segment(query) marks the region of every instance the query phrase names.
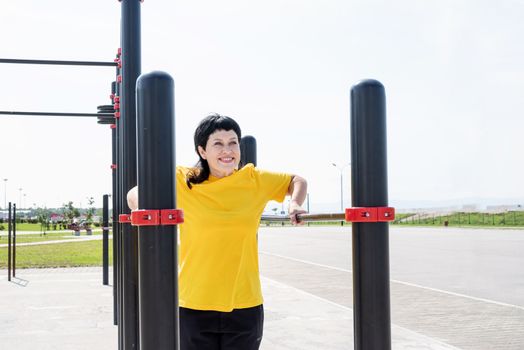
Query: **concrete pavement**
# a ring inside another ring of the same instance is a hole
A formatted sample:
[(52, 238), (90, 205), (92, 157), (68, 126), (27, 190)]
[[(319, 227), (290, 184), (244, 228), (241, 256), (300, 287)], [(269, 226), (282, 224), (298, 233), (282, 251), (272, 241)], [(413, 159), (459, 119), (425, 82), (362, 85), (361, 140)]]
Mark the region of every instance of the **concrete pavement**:
[[(102, 285), (102, 268), (70, 268), (68, 269), (38, 269), (18, 270), (18, 277), (11, 284), (5, 280), (5, 270), (0, 270), (2, 277), (0, 281), (0, 348), (8, 350), (117, 350), (117, 327), (113, 325), (112, 287)], [(336, 303), (266, 277), (261, 277), (265, 298), (265, 331), (262, 350), (306, 350), (353, 349), (353, 321), (351, 308)], [(442, 350), (455, 348), (407, 329), (393, 325), (392, 330), (393, 350), (421, 349)]]
[[(524, 303), (520, 292), (524, 286), (523, 258), (524, 231), (412, 229), (392, 229), (390, 233), (392, 346), (395, 350), (411, 349), (524, 350)], [(261, 273), (265, 302), (265, 331), (262, 350), (295, 349), (300, 350), (353, 349), (352, 281), (351, 264), (351, 234), (349, 228), (310, 228), (276, 228), (260, 229), (259, 236)], [(58, 349), (117, 349), (117, 327), (112, 325), (112, 288), (101, 285), (102, 268), (75, 268), (68, 269), (17, 270), (19, 280), (8, 284), (5, 270), (0, 270), (0, 349)]]

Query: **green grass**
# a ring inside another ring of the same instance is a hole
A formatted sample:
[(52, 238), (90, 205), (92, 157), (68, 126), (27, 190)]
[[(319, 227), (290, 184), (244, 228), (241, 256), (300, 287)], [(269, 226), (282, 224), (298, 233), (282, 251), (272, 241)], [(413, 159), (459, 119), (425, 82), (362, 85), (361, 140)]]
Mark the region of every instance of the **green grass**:
[(421, 219), (415, 216), (415, 214), (404, 214), (403, 218), (397, 215), (394, 224), (403, 225), (434, 226), (444, 226), (447, 220), (448, 226), (453, 226), (490, 227), (520, 227), (524, 226), (524, 211), (510, 211), (503, 213), (484, 213), (474, 212), (470, 213), (462, 212), (457, 212), (450, 215), (440, 216), (435, 216)]
[[(419, 218), (415, 213), (396, 213), (394, 221), (390, 224), (402, 226), (444, 226), (447, 220), (448, 226), (475, 227), (519, 228), (524, 227), (524, 211), (510, 211), (503, 213), (487, 213), (475, 212), (473, 213), (459, 212), (444, 216), (434, 216), (423, 218)], [(305, 226), (351, 226), (350, 222), (331, 221), (308, 222)], [(281, 222), (262, 222), (260, 227), (274, 227), (291, 226), (288, 220), (283, 226)]]
[[(17, 223), (16, 226), (16, 230), (19, 231), (36, 231), (40, 232), (42, 231), (41, 224), (39, 223)], [(4, 223), (0, 223), (0, 228), (2, 225), (4, 229), (0, 231), (8, 231), (8, 224), (9, 223), (5, 222)], [(45, 230), (45, 232), (50, 232), (63, 231), (65, 230), (60, 229), (60, 225), (57, 225), (57, 230)], [(101, 230), (101, 228), (99, 227), (95, 227), (93, 226), (92, 230)], [(73, 230), (65, 229), (67, 231), (71, 231)], [(51, 229), (54, 225), (50, 225)], [(81, 230), (85, 232), (85, 228)]]
[[(27, 246), (17, 246), (16, 251), (16, 269), (31, 268), (45, 268), (68, 267), (93, 266), (102, 266), (102, 240), (90, 241), (43, 245)], [(7, 269), (7, 248), (0, 248), (0, 269)], [(109, 264), (112, 265), (112, 240), (109, 240)]]
[[(16, 230), (19, 231), (42, 231), (40, 223), (17, 223), (16, 226)], [(0, 223), (0, 226), (4, 226), (4, 230), (1, 231), (7, 231), (8, 229), (8, 224), (9, 223), (5, 222), (4, 223)], [(51, 232), (54, 230), (46, 230), (46, 232)], [(59, 225), (57, 225), (57, 230), (55, 231), (58, 231)], [(50, 226), (53, 227), (53, 225)]]
[[(22, 243), (43, 242), (48, 241), (70, 239), (74, 239), (79, 236), (75, 236), (72, 234), (73, 230), (68, 232), (56, 232), (46, 233), (45, 235), (41, 234), (32, 234), (16, 235), (16, 243)], [(0, 244), (8, 244), (8, 237), (5, 235), (0, 236)], [(103, 233), (100, 231), (98, 232), (93, 232), (93, 236), (100, 235)], [(85, 231), (83, 231), (80, 237), (86, 237)]]

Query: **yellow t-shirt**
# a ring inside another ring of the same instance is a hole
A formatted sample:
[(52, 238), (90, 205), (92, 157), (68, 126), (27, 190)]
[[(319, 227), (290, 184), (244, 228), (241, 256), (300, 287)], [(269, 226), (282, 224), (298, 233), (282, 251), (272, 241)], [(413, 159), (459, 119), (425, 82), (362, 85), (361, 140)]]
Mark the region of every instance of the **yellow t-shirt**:
[(189, 168), (177, 167), (177, 207), (184, 210), (184, 223), (180, 225), (179, 258), (179, 306), (199, 310), (211, 310), (227, 312), (237, 309), (257, 306), (263, 303), (259, 275), (257, 233), (261, 214), (269, 200), (283, 201), (291, 180), (291, 175), (260, 170), (249, 164), (231, 175), (223, 178), (212, 177), (200, 184), (193, 184), (190, 190), (186, 183), (186, 175)]

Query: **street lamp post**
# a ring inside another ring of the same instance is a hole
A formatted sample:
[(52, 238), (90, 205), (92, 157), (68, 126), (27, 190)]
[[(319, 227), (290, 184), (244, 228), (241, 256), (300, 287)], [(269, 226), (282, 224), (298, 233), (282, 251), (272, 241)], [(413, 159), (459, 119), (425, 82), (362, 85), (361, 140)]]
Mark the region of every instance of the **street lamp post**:
[(345, 168), (351, 165), (351, 163), (348, 163), (341, 167), (335, 163), (332, 163), (332, 165), (340, 171), (340, 209), (343, 213), (344, 212), (343, 203), (343, 172)]

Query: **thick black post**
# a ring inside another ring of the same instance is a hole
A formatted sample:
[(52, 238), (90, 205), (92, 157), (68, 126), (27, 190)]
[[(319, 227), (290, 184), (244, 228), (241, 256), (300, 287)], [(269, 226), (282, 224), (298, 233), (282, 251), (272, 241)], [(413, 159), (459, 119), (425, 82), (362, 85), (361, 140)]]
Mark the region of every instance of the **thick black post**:
[(12, 206), (11, 202), (9, 202), (8, 211), (8, 281), (11, 281), (12, 271), (12, 254), (11, 256), (12, 248)]
[[(131, 213), (125, 201), (126, 192), (137, 184), (136, 178), (137, 174), (136, 157), (136, 99), (135, 95), (136, 81), (141, 72), (140, 0), (122, 0), (121, 35), (121, 57), (122, 65), (121, 102), (120, 106), (121, 116), (119, 121), (121, 125), (122, 151), (122, 174), (121, 213), (126, 214)], [(139, 349), (138, 306), (138, 245), (137, 229), (128, 224), (124, 224), (121, 231), (122, 247), (122, 299), (123, 319), (121, 325), (123, 332), (123, 350)]]
[(108, 279), (109, 261), (108, 250), (109, 246), (108, 241), (109, 240), (108, 233), (109, 229), (108, 206), (108, 194), (104, 195), (103, 196), (103, 253), (103, 285), (109, 285)]
[[(389, 281), (389, 225), (386, 221), (375, 223), (352, 223), (353, 241), (354, 336), (354, 350), (391, 350), (390, 294)], [(351, 131), (352, 207), (381, 207), (388, 206), (386, 136), (386, 108), (384, 88), (380, 82), (373, 80), (367, 80), (357, 83), (351, 90)]]
[[(153, 72), (141, 76), (137, 82), (137, 129), (139, 209), (155, 210), (176, 208), (175, 162), (174, 81), (168, 74), (161, 72)], [(166, 350), (179, 349), (178, 299), (177, 236), (177, 227), (173, 225), (139, 226), (139, 285), (140, 349), (145, 350)]]
[(241, 138), (240, 149), (241, 147), (241, 157), (240, 168), (247, 164), (251, 163), (256, 166), (257, 164), (257, 152), (256, 139), (252, 136), (247, 135)]
[(12, 235), (13, 239), (12, 248), (12, 277), (16, 277), (16, 203), (14, 203), (13, 206), (12, 227)]

